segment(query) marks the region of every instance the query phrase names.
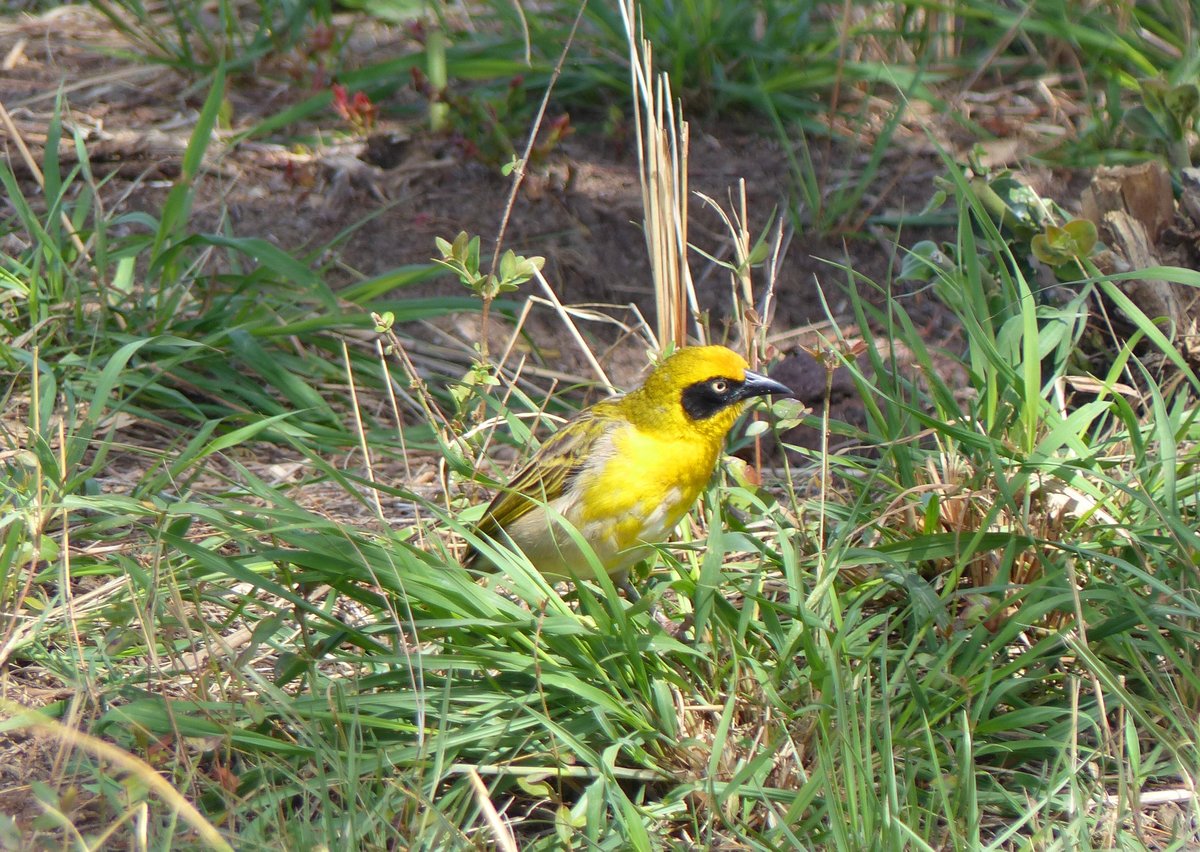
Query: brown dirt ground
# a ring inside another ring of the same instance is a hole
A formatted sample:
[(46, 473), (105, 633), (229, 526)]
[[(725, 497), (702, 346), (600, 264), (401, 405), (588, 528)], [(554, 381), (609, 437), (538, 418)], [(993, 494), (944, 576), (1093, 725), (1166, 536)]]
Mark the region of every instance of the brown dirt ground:
[[(347, 239), (328, 249), (345, 270), (345, 281), (431, 258), (435, 238), (463, 231), (483, 235), (486, 253), (501, 219), (510, 184), (496, 169), (460, 159), (451, 145), (387, 118), (388, 101), (378, 131), (401, 139), (386, 170), (363, 161), (367, 145), (326, 132), (327, 143), (297, 151), (283, 138), (215, 149), (209, 174), (198, 186), (195, 223), (202, 228), (225, 221), (236, 235), (264, 237), (294, 252), (324, 248), (340, 233), (360, 222)], [(42, 18), (21, 18), (0, 28), (0, 55), (9, 66), (0, 80), (0, 96), (37, 162), (58, 86), (63, 85), (72, 124), (85, 132), (96, 177), (112, 177), (104, 190), (111, 213), (157, 208), (179, 170), (179, 159), (204, 92), (172, 72), (103, 55), (97, 49), (118, 46), (121, 40), (90, 10), (67, 6)], [(640, 228), (641, 204), (633, 149), (596, 134), (571, 135), (548, 163), (528, 179), (511, 215), (505, 246), (547, 258), (546, 274), (565, 303), (635, 304), (649, 317), (652, 304), (649, 267)], [(822, 287), (836, 315), (845, 309), (842, 264), (875, 282), (887, 282), (896, 259), (896, 233), (851, 222), (845, 231), (795, 234), (779, 274), (774, 328), (780, 332), (826, 319), (817, 288)], [(739, 179), (745, 179), (753, 234), (759, 234), (774, 210), (787, 208), (787, 158), (776, 141), (731, 123), (711, 125), (691, 122), (690, 186), (728, 208)], [(923, 207), (941, 168), (923, 131), (916, 125), (898, 132), (882, 169), (879, 185), (868, 191), (861, 207), (872, 213), (901, 213)], [(239, 130), (311, 94), (276, 68), (276, 77), (236, 78), (229, 89), (235, 125)], [(869, 152), (817, 142), (811, 151), (826, 191), (861, 172)], [(728, 232), (708, 206), (692, 198), (691, 241), (721, 259), (732, 256)], [(728, 305), (728, 275), (694, 254), (693, 269), (702, 304), (713, 312), (717, 329)], [(23, 178), (33, 178), (9, 141), (8, 156)], [(427, 285), (425, 292), (458, 292), (458, 284), (445, 280)], [(916, 293), (909, 308), (919, 315), (937, 313)], [(324, 128), (334, 132), (343, 125), (331, 109)], [(905, 235), (898, 242), (907, 246), (922, 235)], [(321, 133), (312, 127), (289, 131)], [(404, 90), (394, 100), (412, 99)]]

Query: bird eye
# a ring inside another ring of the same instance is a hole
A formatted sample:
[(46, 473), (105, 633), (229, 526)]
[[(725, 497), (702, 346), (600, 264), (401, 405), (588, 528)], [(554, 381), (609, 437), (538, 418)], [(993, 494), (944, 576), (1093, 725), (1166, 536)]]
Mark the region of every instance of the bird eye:
[(722, 379), (719, 379), (712, 381), (711, 386), (714, 391), (719, 394), (725, 393), (729, 388), (728, 382)]

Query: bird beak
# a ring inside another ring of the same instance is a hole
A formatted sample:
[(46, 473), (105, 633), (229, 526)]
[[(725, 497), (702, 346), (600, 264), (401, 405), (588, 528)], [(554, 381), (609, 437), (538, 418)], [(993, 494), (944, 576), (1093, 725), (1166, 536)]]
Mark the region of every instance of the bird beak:
[(745, 371), (743, 383), (737, 393), (737, 399), (742, 400), (762, 396), (777, 394), (793, 396), (793, 391), (785, 385), (766, 376), (750, 371)]

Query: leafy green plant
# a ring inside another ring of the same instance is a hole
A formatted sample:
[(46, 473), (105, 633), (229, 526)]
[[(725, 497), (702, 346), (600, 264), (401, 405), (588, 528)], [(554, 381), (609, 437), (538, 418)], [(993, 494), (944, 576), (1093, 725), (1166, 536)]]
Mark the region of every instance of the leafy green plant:
[(1190, 148), (1200, 110), (1200, 86), (1193, 82), (1171, 85), (1160, 77), (1142, 80), (1140, 84), (1141, 104), (1125, 113), (1125, 120), (1132, 132), (1163, 147), (1171, 168), (1177, 171), (1192, 165)]
[(314, 0), (265, 0), (249, 5), (223, 0), (213, 5), (211, 13), (199, 3), (173, 2), (162, 8), (136, 0), (91, 0), (91, 4), (125, 37), (134, 52), (149, 61), (162, 63), (191, 74), (209, 73), (222, 64), (229, 70), (238, 71), (249, 67), (269, 54), (290, 49), (302, 39), (311, 17), (327, 16), (327, 7)]
[(480, 352), (482, 359), (487, 359), (487, 325), (490, 308), (495, 299), (501, 294), (515, 291), (539, 272), (546, 261), (540, 256), (526, 257), (517, 255), (512, 249), (508, 249), (500, 256), (498, 266), (491, 272), (482, 272), (480, 265), (480, 240), (478, 236), (472, 237), (465, 232), (460, 232), (452, 243), (442, 238), (436, 238), (436, 245), (441, 256), (433, 261), (455, 273), (463, 284), (482, 302)]
[[(965, 194), (976, 230), (986, 233), (997, 233), (1008, 244), (1010, 261), (1032, 279), (1035, 274), (1032, 259), (1047, 265), (1061, 281), (1075, 281), (1088, 274), (1086, 263), (1099, 246), (1097, 226), (1089, 220), (1072, 218), (1052, 199), (1043, 198), (1007, 171), (989, 173), (976, 164), (969, 179), (941, 181), (939, 190), (928, 206), (935, 207), (944, 203), (949, 194)], [(961, 247), (938, 246), (927, 240), (915, 245), (901, 265), (902, 280), (934, 280), (937, 268), (945, 271)], [(990, 289), (995, 293), (997, 276), (1003, 274), (992, 255), (981, 254), (977, 259)], [(998, 319), (1007, 313), (1003, 306), (996, 306)], [(1011, 262), (1001, 258), (1002, 265)]]
[(1057, 270), (1067, 263), (1089, 257), (1097, 245), (1098, 235), (1096, 225), (1087, 219), (1074, 219), (1061, 226), (1047, 225), (1043, 232), (1034, 235), (1030, 242), (1030, 249), (1037, 259)]

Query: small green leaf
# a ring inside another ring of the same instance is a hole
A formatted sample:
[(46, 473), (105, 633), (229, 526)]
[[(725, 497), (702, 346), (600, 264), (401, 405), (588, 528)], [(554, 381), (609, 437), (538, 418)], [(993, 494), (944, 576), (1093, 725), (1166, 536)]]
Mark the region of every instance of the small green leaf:
[(928, 281), (932, 280), (937, 269), (950, 268), (951, 262), (934, 241), (924, 240), (915, 244), (905, 255), (902, 261), (899, 280), (910, 281)]
[(938, 188), (930, 198), (919, 214), (923, 216), (933, 212), (941, 208), (948, 198), (948, 194), (944, 189)]
[(232, 101), (227, 97), (223, 97), (218, 111), (217, 120), (217, 126), (224, 130), (228, 130), (233, 126), (234, 108)]
[(552, 791), (550, 786), (544, 779), (554, 776), (550, 772), (543, 775), (518, 776), (516, 779), (518, 785), (523, 791), (536, 798), (547, 798), (551, 795)]
[(750, 266), (755, 266), (759, 265), (765, 261), (769, 255), (770, 247), (767, 241), (767, 235), (765, 232), (753, 246), (748, 254), (746, 261)]
[(464, 260), (464, 264), (469, 271), (477, 274), (479, 270), (480, 242), (479, 236), (476, 236), (467, 243), (467, 251)]
[(792, 398), (782, 398), (771, 401), (771, 411), (777, 422), (777, 426), (780, 431), (785, 431), (801, 424), (804, 418), (811, 413), (811, 409), (804, 405), (800, 400)]
[(135, 255), (119, 258), (109, 293), (111, 303), (115, 305), (119, 303), (121, 296), (128, 297), (133, 293), (135, 282), (134, 278), (136, 259)]
[(1098, 232), (1095, 224), (1090, 219), (1073, 219), (1064, 225), (1063, 229), (1074, 243), (1077, 256), (1082, 257), (1089, 256), (1095, 247), (1098, 239)]
[(520, 158), (513, 154), (509, 162), (502, 165), (501, 168), (501, 172), (503, 176), (509, 176), (516, 170), (522, 166), (524, 161)]
[(555, 833), (564, 849), (569, 849), (573, 847), (573, 841), (575, 833), (569, 809), (564, 805), (560, 805), (556, 811), (554, 827)]
[(768, 422), (764, 420), (757, 420), (749, 423), (746, 428), (744, 433), (746, 437), (755, 437), (764, 434), (769, 430), (770, 426)]
[(1140, 84), (1142, 99), (1147, 109), (1157, 116), (1166, 112), (1165, 99), (1168, 89), (1167, 83), (1160, 77), (1142, 80)]
[(510, 249), (503, 253), (499, 266), (499, 274), (498, 276), (501, 281), (512, 279), (517, 262), (517, 259), (514, 251)]
[(1039, 261), (1056, 268), (1072, 260), (1088, 256), (1095, 246), (1097, 239), (1097, 231), (1095, 225), (1088, 220), (1076, 219), (1061, 227), (1051, 225), (1046, 227), (1043, 233), (1035, 235), (1031, 240), (1030, 246), (1034, 255)]
[(1123, 115), (1123, 121), (1132, 133), (1144, 139), (1169, 140), (1169, 134), (1160, 122), (1146, 106), (1138, 106), (1130, 109)]
[(1200, 89), (1194, 83), (1187, 83), (1172, 88), (1163, 96), (1164, 106), (1184, 132), (1190, 128), (1194, 122), (1198, 108), (1200, 108)]

